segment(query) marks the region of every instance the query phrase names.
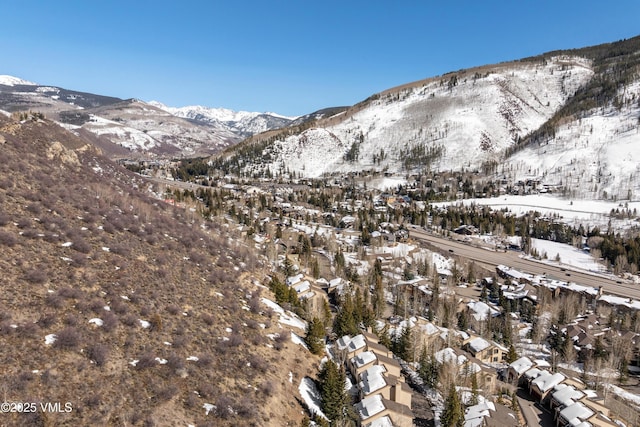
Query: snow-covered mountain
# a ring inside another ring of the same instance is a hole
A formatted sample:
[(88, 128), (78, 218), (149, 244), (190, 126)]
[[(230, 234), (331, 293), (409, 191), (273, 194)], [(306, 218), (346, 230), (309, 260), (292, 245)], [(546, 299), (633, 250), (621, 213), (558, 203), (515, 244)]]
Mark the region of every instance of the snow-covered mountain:
[(217, 160), (223, 169), (250, 175), (274, 175), (292, 173), (299, 177), (317, 177), (329, 174), (370, 170), (400, 175), (431, 171), (469, 171), (490, 172), (484, 178), (510, 185), (521, 181), (547, 185), (538, 185), (569, 197), (632, 200), (640, 197), (640, 47), (640, 37), (617, 42), (567, 51), (559, 51), (517, 61), (459, 71), (387, 90), (330, 117), (292, 127), (280, 133), (254, 137)]
[(30, 110), (41, 112), (73, 132), (89, 138), (106, 154), (115, 157), (185, 157), (208, 156), (235, 144), (256, 133), (288, 125), (294, 119), (271, 113), (252, 113), (202, 107), (171, 108), (155, 102), (149, 103), (134, 99), (125, 100), (49, 86), (43, 86), (13, 76), (1, 75), (0, 80), (0, 110), (8, 113)]
[(38, 84), (32, 82), (15, 77), (7, 75), (0, 75), (0, 85), (8, 86), (25, 85), (36, 85)]
[(640, 197), (640, 81), (636, 81), (618, 89), (619, 106), (612, 105), (587, 111), (578, 119), (569, 121), (559, 126), (554, 137), (542, 143), (529, 145), (509, 158), (497, 173), (507, 177), (512, 181), (534, 179), (557, 188), (562, 188), (565, 195), (572, 198), (580, 198), (636, 200)]
[(151, 101), (149, 104), (164, 110), (175, 116), (208, 124), (220, 128), (225, 128), (241, 136), (246, 137), (262, 132), (287, 126), (297, 117), (288, 117), (273, 113), (264, 113), (240, 111), (235, 111), (224, 108), (211, 108), (202, 106), (170, 107), (156, 101)]
[(559, 56), (544, 62), (522, 62), (459, 72), (389, 90), (296, 134), (284, 137), (265, 147), (266, 163), (260, 157), (246, 168), (278, 170), (283, 167), (301, 176), (316, 177), (326, 173), (355, 171), (371, 169), (407, 172), (427, 167), (433, 170), (444, 170), (479, 167), (485, 162), (495, 158), (514, 143), (546, 122), (593, 74), (589, 61), (578, 57)]

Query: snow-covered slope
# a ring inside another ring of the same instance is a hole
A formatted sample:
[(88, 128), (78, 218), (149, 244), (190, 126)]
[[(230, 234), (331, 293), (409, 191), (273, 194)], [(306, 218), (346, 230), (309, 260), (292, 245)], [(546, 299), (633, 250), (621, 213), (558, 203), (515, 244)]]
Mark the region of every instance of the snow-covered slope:
[(387, 170), (400, 173), (421, 169), (446, 170), (478, 167), (484, 162), (495, 158), (519, 139), (539, 127), (553, 115), (579, 87), (589, 80), (593, 73), (590, 61), (578, 57), (558, 56), (547, 60), (510, 63), (453, 73), (384, 92), (366, 102), (323, 122), (321, 127), (305, 130), (298, 134), (286, 137), (267, 146), (263, 153), (268, 162), (257, 159), (246, 167), (255, 171), (269, 168), (273, 173), (287, 169), (301, 176), (314, 177), (337, 171), (345, 172), (368, 169)]
[(640, 80), (618, 90), (619, 105), (593, 109), (583, 114), (581, 118), (561, 125), (552, 139), (539, 145), (532, 145), (515, 154), (498, 172), (514, 180), (533, 179), (560, 189), (567, 196), (574, 198), (585, 198), (631, 200), (637, 200), (640, 195)]
[(15, 77), (7, 75), (0, 75), (0, 85), (10, 86), (23, 85), (36, 85), (38, 84), (32, 82)]
[(223, 109), (211, 109), (204, 107), (187, 107), (180, 109), (173, 109), (158, 103), (150, 104), (135, 99), (129, 100), (74, 91), (52, 86), (41, 86), (16, 77), (1, 75), (0, 80), (0, 111), (11, 112), (31, 110), (40, 112), (76, 133), (82, 133), (102, 149), (105, 154), (117, 157), (127, 156), (136, 157), (174, 156), (183, 157), (208, 156), (224, 149), (255, 133), (287, 125), (293, 119), (273, 114), (239, 112)]
[(231, 132), (219, 129), (203, 124), (194, 123), (175, 116), (165, 111), (138, 100), (129, 100), (87, 111), (91, 114), (89, 119), (81, 125), (82, 128), (97, 135), (106, 136), (114, 143), (133, 151), (159, 155), (170, 155), (195, 156), (208, 155), (223, 149), (232, 144), (239, 142), (240, 138)]
[(211, 108), (202, 106), (170, 107), (156, 101), (151, 101), (149, 104), (164, 110), (176, 116), (208, 124), (220, 129), (225, 129), (244, 137), (252, 135), (269, 130), (284, 127), (293, 121), (296, 117), (288, 117), (272, 113), (264, 113), (240, 111), (235, 111), (224, 108)]

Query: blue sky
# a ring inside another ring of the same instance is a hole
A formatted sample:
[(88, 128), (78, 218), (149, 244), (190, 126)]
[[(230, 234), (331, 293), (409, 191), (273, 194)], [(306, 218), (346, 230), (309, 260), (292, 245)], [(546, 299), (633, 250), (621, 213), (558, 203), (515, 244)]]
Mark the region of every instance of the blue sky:
[(353, 104), (390, 87), (468, 67), (512, 60), (558, 49), (582, 47), (640, 35), (640, 1), (632, 0), (609, 2), (586, 0), (538, 0), (431, 2), (427, 1), (327, 0), (318, 2), (296, 1), (173, 1), (119, 0), (101, 1), (73, 0), (20, 2), (11, 0), (0, 6), (3, 17), (0, 27), (0, 72), (44, 84), (118, 97), (160, 101), (171, 106), (200, 105), (252, 111), (271, 111), (287, 115), (301, 115), (324, 107)]

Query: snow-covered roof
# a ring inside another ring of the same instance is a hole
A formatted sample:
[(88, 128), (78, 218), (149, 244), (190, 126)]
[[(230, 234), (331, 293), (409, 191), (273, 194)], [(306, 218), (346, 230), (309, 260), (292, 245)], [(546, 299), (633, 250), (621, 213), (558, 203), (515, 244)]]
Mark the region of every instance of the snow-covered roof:
[(611, 295), (602, 295), (599, 299), (600, 301), (604, 301), (612, 305), (619, 305), (628, 307), (633, 309), (640, 310), (640, 301), (628, 298), (624, 298)]
[[(454, 349), (449, 347), (439, 351), (435, 353), (435, 359), (441, 364), (453, 362), (459, 363), (459, 359), (457, 354)], [(460, 356), (463, 357), (465, 356)]]
[(542, 371), (538, 377), (532, 381), (532, 386), (537, 386), (540, 391), (544, 393), (565, 380), (566, 378), (563, 374), (559, 373), (553, 373), (553, 374), (548, 371)]
[(372, 423), (365, 424), (364, 427), (394, 427), (392, 422), (390, 418), (388, 416), (384, 416), (371, 422)]
[(428, 322), (425, 324), (420, 325), (420, 328), (428, 335), (440, 334), (440, 329), (432, 323)]
[(509, 367), (513, 369), (519, 376), (528, 370), (533, 366), (533, 362), (527, 357), (523, 356), (510, 364)]
[(576, 402), (560, 411), (560, 416), (566, 420), (567, 420), (570, 425), (575, 426), (586, 420), (594, 415), (594, 412), (588, 408), (580, 402)]
[(375, 365), (360, 374), (360, 379), (359, 386), (365, 396), (370, 394), (376, 391), (381, 389), (386, 386), (386, 382), (383, 374), (387, 370), (381, 365)]
[(360, 419), (364, 421), (381, 412), (386, 409), (382, 401), (382, 396), (379, 394), (375, 394), (364, 399), (354, 405), (356, 411)]
[(286, 283), (289, 287), (290, 286), (294, 285), (301, 281), (304, 276), (304, 275), (300, 273), (294, 276), (291, 276), (286, 279)]
[(556, 386), (556, 390), (552, 395), (553, 399), (555, 399), (560, 405), (567, 406), (582, 398), (585, 394), (570, 385), (563, 387), (559, 387), (564, 384), (560, 384)]
[(350, 352), (363, 348), (366, 346), (366, 341), (364, 335), (360, 334), (351, 339), (346, 349)]
[(469, 341), (468, 344), (469, 348), (476, 353), (480, 352), (490, 347), (491, 345), (488, 341), (480, 337), (478, 337)]
[(310, 290), (311, 286), (309, 281), (305, 280), (305, 281), (299, 283), (294, 286), (295, 291), (299, 294), (302, 293), (306, 292)]
[(348, 346), (352, 339), (349, 335), (345, 335), (337, 340), (336, 343), (337, 347), (339, 350), (343, 350), (347, 349)]
[(525, 372), (525, 377), (527, 377), (529, 379), (534, 379), (538, 377), (543, 373), (541, 372), (546, 372), (534, 367)]
[(359, 368), (368, 364), (376, 360), (377, 358), (375, 354), (373, 352), (369, 351), (365, 351), (351, 358), (351, 363), (358, 368)]
[(466, 409), (465, 414), (465, 420), (464, 427), (478, 427), (483, 425), (483, 417), (490, 417), (490, 411), (495, 411), (496, 409), (494, 403), (490, 401), (485, 401), (485, 402), (472, 406)]
[(481, 321), (486, 320), (489, 316), (494, 317), (499, 316), (500, 312), (497, 310), (491, 307), (487, 304), (483, 302), (479, 301), (472, 301), (467, 304), (467, 306), (473, 313), (472, 315), (476, 320)]

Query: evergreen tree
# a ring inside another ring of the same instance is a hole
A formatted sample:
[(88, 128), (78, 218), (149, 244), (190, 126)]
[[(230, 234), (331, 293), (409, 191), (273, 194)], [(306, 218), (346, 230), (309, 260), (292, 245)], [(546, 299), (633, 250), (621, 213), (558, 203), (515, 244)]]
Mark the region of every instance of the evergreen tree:
[(419, 359), (419, 368), (418, 373), (423, 380), (426, 386), (430, 388), (434, 388), (438, 384), (439, 370), (439, 365), (433, 354), (428, 355), (426, 346), (423, 346), (421, 352)]
[(350, 335), (357, 335), (359, 332), (353, 301), (350, 295), (347, 293), (339, 306), (338, 311), (334, 320), (333, 330), (335, 334), (339, 336)]
[(349, 397), (345, 389), (346, 374), (344, 370), (331, 360), (328, 360), (323, 366), (320, 372), (319, 377), (320, 387), (319, 387), (321, 398), (323, 412), (332, 423), (343, 419), (346, 411), (346, 407), (349, 402)]
[(471, 402), (470, 402), (472, 406), (478, 404), (479, 389), (478, 385), (477, 376), (475, 372), (472, 374), (471, 381), (471, 391), (472, 395), (471, 398)]
[(441, 415), (441, 427), (458, 427), (464, 425), (464, 411), (458, 394), (454, 384), (450, 383), (449, 392), (444, 403), (445, 407)]
[(509, 347), (509, 349), (506, 358), (506, 363), (510, 364), (519, 358), (515, 348), (513, 344), (512, 343)]
[(510, 407), (517, 415), (519, 412), (520, 408), (518, 402), (517, 396), (515, 391), (514, 391), (511, 396), (511, 407)]
[(325, 331), (323, 323), (319, 318), (315, 317), (309, 322), (308, 322), (306, 334), (305, 341), (311, 352), (318, 355), (322, 354), (324, 349), (324, 343)]
[(413, 361), (413, 334), (411, 329), (408, 324), (403, 330), (400, 336), (396, 336), (393, 345), (393, 353), (401, 359), (409, 362)]

